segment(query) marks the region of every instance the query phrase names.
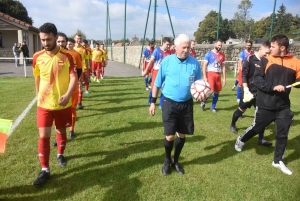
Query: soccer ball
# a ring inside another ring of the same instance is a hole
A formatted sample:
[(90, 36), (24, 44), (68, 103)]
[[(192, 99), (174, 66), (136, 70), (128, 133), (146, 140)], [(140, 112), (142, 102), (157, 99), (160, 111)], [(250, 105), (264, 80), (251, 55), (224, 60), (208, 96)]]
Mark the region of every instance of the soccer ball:
[(213, 92), (210, 87), (209, 83), (207, 81), (201, 80), (196, 80), (191, 86), (190, 91), (192, 96), (195, 100), (199, 102), (206, 101), (210, 96)]

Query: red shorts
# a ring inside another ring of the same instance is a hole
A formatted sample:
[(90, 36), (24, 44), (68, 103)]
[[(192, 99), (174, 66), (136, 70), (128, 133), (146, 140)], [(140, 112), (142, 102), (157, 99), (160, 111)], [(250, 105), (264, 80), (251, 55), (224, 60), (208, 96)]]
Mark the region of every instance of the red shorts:
[(92, 61), (92, 67), (93, 71), (98, 70), (100, 70), (102, 66), (102, 62), (98, 62)]
[[(149, 74), (152, 70), (154, 65), (153, 62), (151, 66), (150, 65), (146, 74)], [(144, 62), (143, 71), (145, 71), (147, 66), (149, 62), (146, 61)]]
[(207, 72), (206, 75), (208, 83), (210, 84), (211, 90), (218, 93), (219, 92), (222, 90), (221, 75), (220, 73), (214, 72)]
[(152, 72), (152, 77), (151, 88), (153, 88), (154, 84), (155, 81), (158, 73), (158, 70), (152, 69), (151, 74)]
[(238, 73), (238, 85), (241, 86), (242, 86), (242, 70), (239, 70)]
[(53, 121), (57, 129), (64, 128), (71, 126), (72, 120), (72, 111), (71, 107), (66, 108), (61, 110), (49, 110), (44, 108), (38, 107), (37, 108), (37, 124), (38, 128), (45, 127), (52, 127)]

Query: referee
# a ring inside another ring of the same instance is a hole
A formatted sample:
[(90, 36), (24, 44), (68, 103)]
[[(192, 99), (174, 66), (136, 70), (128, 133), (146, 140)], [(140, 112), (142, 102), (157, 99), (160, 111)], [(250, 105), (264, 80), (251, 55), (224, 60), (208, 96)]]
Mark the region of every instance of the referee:
[[(185, 143), (185, 134), (190, 134), (191, 136), (194, 132), (193, 107), (193, 100), (190, 91), (191, 84), (195, 81), (201, 79), (201, 71), (199, 62), (196, 59), (189, 55), (191, 42), (190, 38), (185, 34), (179, 34), (174, 41), (176, 53), (167, 57), (163, 60), (153, 87), (152, 99), (149, 111), (152, 116), (155, 114), (155, 105), (159, 88), (162, 88), (162, 92), (165, 96), (162, 107), (162, 117), (164, 128), (165, 140), (164, 138), (165, 155), (166, 157), (162, 167), (162, 174), (167, 175), (171, 172), (170, 168), (171, 164), (179, 174), (184, 174), (184, 170), (178, 161), (180, 154)], [(171, 154), (174, 144), (175, 134), (176, 132), (174, 159), (171, 158)]]

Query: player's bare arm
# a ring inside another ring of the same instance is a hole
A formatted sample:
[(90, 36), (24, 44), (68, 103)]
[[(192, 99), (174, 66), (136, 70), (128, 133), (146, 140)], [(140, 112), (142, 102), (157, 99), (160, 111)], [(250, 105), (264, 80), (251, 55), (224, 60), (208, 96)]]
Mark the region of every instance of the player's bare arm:
[(36, 92), (36, 96), (38, 96), (39, 89), (40, 81), (40, 76), (36, 76), (35, 79), (35, 84)]
[(242, 59), (239, 59), (238, 64), (238, 71), (241, 70), (242, 70), (242, 61), (243, 63)]
[(67, 92), (65, 93), (67, 94), (62, 95), (59, 102), (60, 105), (63, 106), (67, 105), (71, 96), (72, 96), (72, 94), (75, 88), (76, 82), (77, 77), (75, 73), (74, 74), (70, 74), (70, 80)]
[(203, 64), (202, 71), (203, 75), (202, 73), (203, 76), (203, 80), (206, 81), (207, 81), (206, 72), (207, 67), (208, 63), (208, 61), (204, 61)]
[(145, 76), (148, 71), (149, 67), (153, 64), (151, 63), (154, 63), (155, 58), (151, 56), (151, 58), (145, 70), (144, 72), (143, 70), (142, 76)]
[[(149, 110), (150, 115), (153, 116), (155, 115), (155, 107), (156, 109), (155, 103), (153, 103), (151, 102)], [(152, 89), (152, 98), (157, 98), (158, 92), (158, 87), (154, 85)]]

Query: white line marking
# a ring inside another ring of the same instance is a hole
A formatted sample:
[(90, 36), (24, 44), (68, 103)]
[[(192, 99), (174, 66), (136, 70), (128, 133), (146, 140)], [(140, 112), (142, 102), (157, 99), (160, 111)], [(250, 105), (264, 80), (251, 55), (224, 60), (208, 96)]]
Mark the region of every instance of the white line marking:
[(14, 130), (21, 122), (32, 107), (35, 103), (37, 101), (37, 97), (35, 97), (27, 107), (22, 113), (16, 120), (12, 125), (11, 129), (8, 135), (8, 137), (12, 134)]

